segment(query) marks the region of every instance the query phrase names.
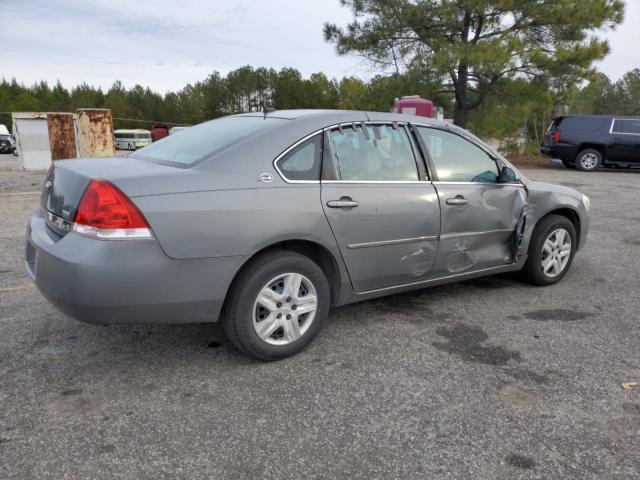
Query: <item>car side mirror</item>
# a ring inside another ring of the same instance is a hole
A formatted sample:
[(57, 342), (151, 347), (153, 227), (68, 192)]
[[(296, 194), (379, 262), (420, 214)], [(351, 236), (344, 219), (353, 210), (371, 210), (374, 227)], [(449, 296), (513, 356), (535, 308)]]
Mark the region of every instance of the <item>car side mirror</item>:
[(500, 169), (499, 183), (514, 183), (519, 181), (518, 177), (513, 169), (507, 166), (502, 166), (501, 171)]

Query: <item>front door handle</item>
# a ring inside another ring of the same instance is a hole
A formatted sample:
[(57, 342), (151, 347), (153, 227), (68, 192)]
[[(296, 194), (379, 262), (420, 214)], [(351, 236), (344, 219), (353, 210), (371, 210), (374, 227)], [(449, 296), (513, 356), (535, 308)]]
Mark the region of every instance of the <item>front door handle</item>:
[(468, 204), (468, 200), (466, 199), (461, 195), (457, 195), (456, 197), (447, 199), (446, 202), (449, 205), (464, 205)]
[(331, 208), (353, 208), (358, 206), (359, 204), (358, 202), (353, 200), (349, 197), (342, 197), (338, 200), (331, 200), (327, 202), (327, 206)]

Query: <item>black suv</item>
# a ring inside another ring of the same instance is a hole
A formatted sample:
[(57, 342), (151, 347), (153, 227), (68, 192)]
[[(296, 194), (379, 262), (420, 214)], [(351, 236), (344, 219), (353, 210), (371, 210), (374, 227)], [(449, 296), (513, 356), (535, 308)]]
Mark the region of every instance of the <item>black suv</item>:
[(561, 159), (563, 164), (569, 168), (575, 167), (583, 171), (592, 171), (601, 166), (613, 166), (640, 167), (640, 118), (636, 117), (610, 116), (586, 116), (571, 115), (555, 117), (547, 131), (541, 149), (542, 153), (551, 157)]

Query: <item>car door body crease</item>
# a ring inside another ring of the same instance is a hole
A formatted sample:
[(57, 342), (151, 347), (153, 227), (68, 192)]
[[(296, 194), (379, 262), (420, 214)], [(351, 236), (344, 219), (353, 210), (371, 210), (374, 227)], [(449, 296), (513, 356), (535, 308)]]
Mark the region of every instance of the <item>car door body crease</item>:
[(413, 243), (425, 241), (436, 241), (440, 238), (436, 235), (431, 236), (425, 236), (413, 238), (398, 239), (390, 240), (386, 240), (374, 242), (369, 242), (354, 244), (349, 244), (347, 248), (351, 249), (366, 248), (380, 246)]

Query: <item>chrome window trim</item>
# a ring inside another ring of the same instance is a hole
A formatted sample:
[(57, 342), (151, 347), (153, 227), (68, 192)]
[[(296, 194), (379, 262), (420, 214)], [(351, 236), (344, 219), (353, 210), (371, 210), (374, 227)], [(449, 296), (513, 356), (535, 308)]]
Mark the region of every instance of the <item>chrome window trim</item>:
[(422, 185), (432, 183), (428, 180), (419, 180), (403, 181), (399, 180), (395, 181), (369, 180), (324, 180), (320, 182), (323, 184), (418, 184)]
[(273, 164), (274, 168), (282, 179), (287, 183), (292, 184), (320, 184), (320, 179), (316, 180), (296, 180), (288, 179), (280, 169), (278, 166), (278, 162), (292, 150), (298, 146), (302, 143), (324, 132), (324, 129), (319, 129), (297, 141), (286, 149), (281, 153), (273, 160)]
[(424, 241), (437, 241), (439, 236), (423, 236), (420, 237), (401, 239), (370, 242), (354, 244), (347, 245), (347, 249), (356, 249), (372, 247), (381, 246), (397, 245), (401, 244), (414, 243)]
[(616, 118), (618, 119), (613, 119), (611, 125), (609, 133), (615, 135), (627, 135), (640, 136), (640, 133), (622, 132), (617, 132), (613, 131), (614, 125), (616, 121), (620, 121), (631, 120), (633, 119), (624, 119)]
[(438, 180), (431, 182), (435, 185), (441, 184), (444, 185), (471, 185), (494, 186), (509, 186), (520, 187), (524, 188), (524, 184), (515, 182), (505, 183), (478, 182), (454, 181), (440, 181)]
[[(336, 180), (320, 181), (324, 184), (409, 184), (414, 183), (419, 184), (432, 183), (429, 179), (420, 180), (420, 170), (418, 166), (419, 159), (412, 143), (411, 132), (407, 130), (405, 130), (410, 143), (411, 150), (416, 164), (416, 171), (418, 180), (405, 181), (399, 180)], [(390, 121), (386, 120), (374, 121), (365, 121), (343, 122), (325, 127), (324, 128), (325, 135), (328, 131), (341, 127), (339, 126), (350, 127), (355, 124), (358, 125), (385, 125), (395, 125), (406, 127), (411, 123), (406, 121)]]
[(395, 124), (404, 126), (409, 125), (410, 122), (406, 121), (392, 121), (386, 120), (376, 121), (366, 120), (368, 121), (361, 120), (356, 121), (348, 122), (343, 122), (331, 125), (323, 128), (324, 131), (331, 130), (337, 128), (341, 126), (345, 127), (347, 126), (352, 127), (354, 124), (359, 125), (365, 124), (366, 125), (391, 125)]

